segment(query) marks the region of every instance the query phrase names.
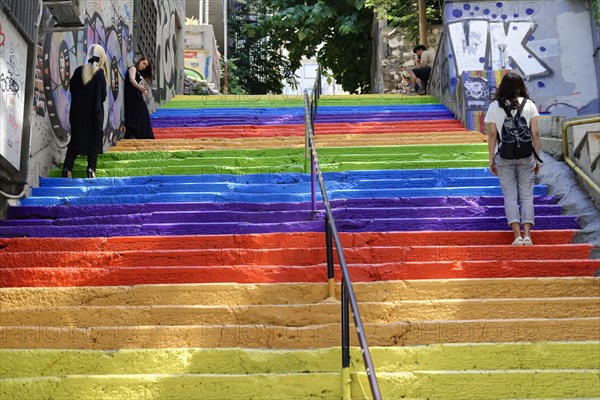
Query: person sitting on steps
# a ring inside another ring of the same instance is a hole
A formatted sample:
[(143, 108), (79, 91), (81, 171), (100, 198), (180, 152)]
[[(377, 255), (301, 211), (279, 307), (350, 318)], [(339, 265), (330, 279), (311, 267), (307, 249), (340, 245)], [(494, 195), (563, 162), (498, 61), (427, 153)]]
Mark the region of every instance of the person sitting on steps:
[(409, 70), (412, 88), (416, 88), (416, 81), (418, 77), (422, 82), (421, 88), (416, 94), (422, 95), (426, 95), (427, 86), (430, 76), (434, 60), (434, 54), (425, 47), (424, 45), (420, 44), (413, 49), (413, 53), (417, 55), (415, 62), (416, 68)]

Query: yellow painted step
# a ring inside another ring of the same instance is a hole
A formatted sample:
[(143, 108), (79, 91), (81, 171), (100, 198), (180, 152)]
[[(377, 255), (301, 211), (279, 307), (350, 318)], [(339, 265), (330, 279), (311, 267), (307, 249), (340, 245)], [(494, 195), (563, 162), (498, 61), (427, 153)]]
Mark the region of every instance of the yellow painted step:
[[(121, 400), (154, 399), (168, 400), (203, 399), (221, 400), (226, 399), (340, 399), (341, 394), (340, 373), (296, 373), (281, 375), (270, 374), (232, 375), (135, 375), (129, 376), (109, 375), (97, 376), (76, 375), (61, 377), (7, 379), (0, 382), (0, 398), (33, 400), (38, 399), (117, 399)], [(551, 371), (476, 371), (472, 372), (454, 371), (422, 371), (411, 373), (382, 373), (378, 377), (382, 398), (387, 399), (420, 398), (468, 400), (519, 398), (537, 399), (546, 398), (558, 399), (597, 398), (600, 370), (555, 370)], [(358, 399), (370, 394), (366, 376), (360, 372), (351, 383), (352, 398)]]
[[(0, 326), (17, 326), (24, 323), (35, 326), (80, 327), (162, 325), (239, 324), (239, 325), (268, 324), (299, 327), (304, 326), (340, 322), (340, 304), (335, 302), (313, 304), (221, 306), (187, 305), (175, 305), (129, 306), (125, 305), (105, 306), (82, 306), (21, 308), (15, 309), (0, 309)], [(506, 299), (428, 300), (388, 302), (359, 302), (359, 309), (364, 322), (368, 323), (440, 321), (494, 319), (562, 318), (581, 318), (598, 316), (600, 308), (600, 298), (543, 298), (541, 299)]]
[[(0, 288), (0, 309), (43, 307), (58, 307), (82, 305), (93, 306), (108, 306), (117, 304), (134, 306), (153, 305), (228, 305), (314, 303), (327, 299), (327, 283), (225, 284), (213, 284), (143, 285), (132, 286), (25, 288)], [(586, 297), (598, 297), (600, 293), (600, 280), (590, 277), (573, 277), (555, 278), (544, 278), (457, 279), (443, 280), (413, 280), (352, 283), (358, 300), (364, 302), (385, 302), (406, 300), (453, 299), (488, 299)], [(338, 300), (340, 284), (336, 284)], [(287, 296), (280, 296), (283, 291)]]
[[(55, 350), (0, 350), (0, 378), (18, 378), (43, 376), (126, 374), (231, 374), (266, 373), (340, 372), (341, 348), (337, 346), (320, 349), (292, 350), (252, 349), (247, 348), (207, 349), (196, 348), (180, 349), (124, 349), (116, 351), (78, 350), (59, 349)], [(437, 370), (500, 370), (595, 369), (599, 368), (600, 342), (561, 342), (481, 344), (441, 344), (422, 346), (370, 347), (372, 359), (378, 373), (387, 372), (403, 372)], [(351, 347), (351, 359), (356, 371), (364, 371), (364, 365), (360, 347)]]

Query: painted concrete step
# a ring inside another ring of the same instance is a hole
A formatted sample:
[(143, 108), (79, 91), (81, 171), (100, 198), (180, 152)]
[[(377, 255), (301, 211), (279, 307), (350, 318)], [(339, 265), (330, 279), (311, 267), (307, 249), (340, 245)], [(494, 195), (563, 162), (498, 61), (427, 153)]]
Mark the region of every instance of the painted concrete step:
[[(207, 116), (205, 117), (218, 116), (303, 116), (305, 111), (304, 106), (260, 107), (245, 107), (216, 107), (174, 108), (162, 107), (152, 114), (152, 119), (157, 119), (169, 117)], [(423, 104), (419, 105), (409, 104), (391, 104), (382, 106), (363, 104), (365, 105), (323, 106), (319, 108), (318, 115), (365, 115), (382, 113), (383, 114), (413, 114), (416, 112), (423, 114), (441, 112), (447, 112), (448, 108), (442, 104)]]
[[(235, 148), (304, 148), (304, 129), (302, 125), (297, 136), (282, 136), (280, 132), (272, 132), (278, 136), (263, 137), (258, 132), (256, 136), (242, 133), (238, 136), (204, 134), (193, 129), (179, 130), (168, 128), (161, 130), (160, 134), (154, 129), (155, 136), (158, 140), (151, 141), (131, 139), (118, 141), (116, 146), (110, 148), (110, 152), (139, 151), (179, 151), (212, 150)], [(428, 143), (434, 144), (467, 143), (483, 143), (486, 139), (481, 133), (473, 131), (463, 132), (439, 132), (393, 134), (348, 134), (340, 135), (336, 134), (326, 135), (322, 134), (316, 138), (316, 147), (333, 147), (338, 146), (348, 147), (361, 146), (367, 142), (374, 146), (413, 145)]]
[[(312, 283), (295, 283), (242, 284), (236, 285), (223, 283), (207, 284), (195, 284), (79, 287), (15, 288), (0, 288), (0, 304), (3, 309), (12, 309), (42, 307), (71, 307), (82, 305), (104, 307), (114, 305), (149, 306), (154, 304), (167, 306), (174, 305), (239, 306), (257, 304), (266, 305), (306, 303), (320, 303), (328, 300), (328, 291), (326, 282)], [(472, 279), (381, 281), (375, 282), (354, 282), (353, 287), (358, 300), (362, 302), (384, 302), (441, 300), (461, 300), (488, 299), (499, 300), (537, 298), (597, 298), (600, 288), (600, 280), (590, 277), (546, 277), (509, 279), (503, 278)], [(340, 299), (340, 285), (335, 285), (336, 297)], [(287, 296), (280, 296), (283, 291)]]
[[(239, 182), (235, 178), (230, 181), (220, 180), (211, 181), (207, 177), (205, 181), (198, 179), (194, 182), (191, 178), (188, 182), (150, 182), (146, 184), (132, 180), (112, 181), (105, 178), (101, 180), (93, 180), (89, 183), (64, 179), (57, 179), (53, 181), (45, 180), (43, 186), (32, 189), (32, 196), (38, 197), (59, 195), (62, 191), (65, 196), (88, 195), (86, 196), (107, 195), (112, 191), (116, 195), (132, 194), (168, 193), (228, 192), (265, 194), (263, 193), (301, 193), (310, 192), (309, 180), (304, 179), (293, 182)], [(362, 179), (349, 179), (337, 180), (333, 177), (325, 182), (328, 192), (336, 193), (342, 191), (386, 190), (405, 189), (438, 188), (446, 189), (470, 187), (499, 187), (498, 179), (491, 176), (482, 177), (448, 177), (444, 178), (432, 177), (398, 178), (379, 179), (375, 177)]]
[[(129, 374), (221, 374), (331, 372), (336, 373), (340, 372), (341, 349), (337, 347), (308, 350), (287, 350), (224, 348), (206, 349), (200, 348), (178, 349), (124, 349), (117, 351), (81, 350), (60, 349), (54, 350), (0, 349), (0, 355), (5, 362), (0, 364), (0, 379), (13, 378), (29, 378), (47, 376)], [(596, 341), (567, 342), (451, 344), (422, 346), (390, 347), (371, 346), (370, 350), (377, 374), (389, 372), (441, 371), (554, 370), (591, 370), (598, 369), (597, 361), (600, 356), (600, 348)], [(364, 371), (364, 362), (359, 348), (351, 347), (351, 359), (356, 371)]]
[[(223, 283), (314, 282), (322, 282), (327, 280), (327, 270), (325, 264), (310, 266), (261, 266), (251, 265), (217, 266), (107, 267), (88, 267), (66, 268), (43, 267), (9, 268), (0, 269), (0, 287), (100, 286), (136, 285), (143, 284)], [(375, 264), (371, 263), (350, 265), (349, 270), (354, 282), (368, 282), (388, 280), (427, 279), (488, 278), (554, 277), (597, 276), (600, 272), (600, 260), (564, 260), (521, 260), (408, 262)], [(336, 276), (341, 277), (340, 271), (336, 271)]]
[[(225, 324), (113, 326), (73, 327), (54, 327), (30, 325), (0, 326), (0, 333), (3, 338), (3, 349), (80, 349), (103, 350), (131, 348), (187, 348), (194, 347), (205, 348), (228, 347), (292, 349), (324, 348), (339, 345), (341, 336), (340, 323), (323, 323), (298, 327), (282, 324)], [(370, 346), (398, 346), (455, 343), (499, 343), (555, 341), (600, 341), (600, 317), (576, 317), (571, 318), (483, 319), (472, 320), (416, 321), (399, 321), (379, 323), (364, 323), (363, 327)], [(350, 345), (358, 346), (356, 335), (350, 334)]]
[[(231, 210), (213, 211), (160, 211), (148, 213), (116, 214), (101, 216), (89, 216), (55, 219), (42, 218), (12, 219), (0, 221), (0, 226), (39, 225), (92, 225), (96, 224), (117, 225), (123, 225), (153, 223), (170, 223), (213, 222), (217, 221), (228, 222), (248, 222), (253, 223), (270, 222), (276, 219), (283, 222), (310, 220), (324, 220), (324, 212), (320, 211), (316, 214), (309, 210), (287, 211), (265, 209), (261, 211), (235, 211)], [(376, 219), (384, 215), (388, 218), (419, 218), (430, 217), (446, 218), (455, 217), (493, 217), (504, 216), (504, 207), (498, 206), (491, 206), (482, 210), (471, 207), (453, 207), (435, 208), (431, 207), (375, 208), (365, 208), (333, 209), (333, 215), (335, 219)], [(561, 215), (562, 207), (558, 205), (535, 205), (536, 218), (542, 215)]]
[[(64, 187), (74, 187), (117, 186), (177, 183), (183, 184), (192, 183), (219, 183), (226, 182), (234, 184), (280, 184), (307, 183), (311, 181), (310, 173), (280, 173), (274, 172), (269, 174), (214, 174), (166, 176), (162, 175), (148, 176), (129, 176), (89, 179), (40, 178), (40, 186), (45, 187), (59, 186)], [(329, 182), (347, 182), (351, 184), (370, 181), (374, 182), (387, 181), (393, 182), (405, 180), (434, 179), (439, 180), (442, 187), (445, 183), (494, 178), (486, 168), (456, 168), (454, 169), (420, 169), (352, 171), (330, 172), (323, 173), (324, 181)]]
[[(334, 380), (340, 388), (340, 351), (338, 347), (309, 350), (205, 349), (138, 349), (114, 351), (46, 350), (0, 350), (5, 364), (0, 364), (3, 396), (9, 398), (34, 398), (39, 393), (62, 393), (80, 396), (118, 398), (122, 395), (135, 396), (141, 392), (146, 399), (155, 394), (158, 399), (173, 393), (184, 398), (193, 398), (190, 392), (177, 387), (170, 391), (172, 384), (191, 383), (200, 379), (209, 385), (199, 385), (191, 391), (195, 397), (205, 389), (208, 393), (201, 398), (231, 398), (243, 375), (252, 378), (245, 387), (244, 398), (259, 385), (273, 390), (267, 398), (276, 398), (272, 393), (282, 394), (281, 398), (302, 397), (316, 388), (322, 391), (315, 394), (314, 398), (338, 398), (342, 394), (329, 387)], [(482, 387), (496, 399), (511, 394), (515, 398), (525, 398), (591, 396), (596, 387), (598, 347), (596, 342), (547, 342), (547, 343), (436, 345), (413, 347), (370, 347), (384, 398), (393, 398), (397, 395), (438, 398), (440, 394), (455, 396), (442, 398), (480, 398)], [(353, 396), (362, 397), (361, 383), (368, 393), (367, 380), (363, 373), (362, 356), (357, 348), (351, 348)], [(310, 376), (309, 390), (299, 393), (293, 391), (304, 376)], [(164, 385), (156, 392), (149, 390), (157, 386), (157, 381)], [(212, 382), (216, 377), (222, 382), (220, 388)], [(264, 379), (266, 373), (282, 379)], [(72, 386), (78, 381), (82, 386), (77, 390)], [(31, 385), (41, 391), (35, 393), (30, 390)], [(462, 387), (449, 387), (455, 391), (449, 393), (448, 384)], [(571, 396), (565, 396), (567, 386)], [(183, 385), (187, 389), (193, 386)]]
[[(105, 327), (177, 326), (212, 325), (277, 325), (289, 327), (300, 327), (341, 322), (340, 304), (332, 302), (317, 304), (221, 306), (187, 305), (160, 305), (136, 306), (122, 305), (100, 306), (38, 307), (0, 310), (0, 326), (13, 327), (23, 325), (33, 326), (86, 328)], [(579, 318), (598, 318), (600, 307), (600, 297), (575, 297), (545, 298), (508, 299), (434, 300), (387, 302), (358, 302), (363, 323), (386, 323), (405, 322), (420, 323), (429, 321), (505, 320)]]
[[(217, 108), (224, 107), (228, 108), (243, 107), (304, 107), (305, 101), (303, 94), (295, 94), (277, 95), (270, 94), (257, 96), (239, 95), (213, 96), (197, 96), (179, 95), (174, 97), (167, 103), (160, 108), (163, 109), (171, 109), (186, 108), (190, 109), (199, 108)], [(437, 100), (431, 96), (417, 96), (395, 95), (362, 94), (349, 96), (345, 95), (332, 95), (322, 96), (319, 101), (319, 105), (323, 107), (328, 106), (396, 105), (421, 105), (440, 104)]]
[[(43, 399), (46, 393), (51, 393), (58, 398), (99, 399), (165, 399), (182, 400), (189, 399), (258, 398), (280, 399), (301, 398), (338, 399), (342, 397), (341, 376), (337, 373), (301, 373), (281, 375), (265, 374), (217, 376), (197, 375), (93, 376), (78, 376), (11, 379), (4, 382), (0, 394), (15, 399)], [(495, 398), (570, 398), (594, 398), (597, 393), (595, 382), (599, 376), (598, 370), (557, 371), (533, 371), (525, 373), (521, 371), (431, 372), (401, 373), (383, 373), (378, 377), (383, 398), (403, 398), (476, 399), (486, 398), (491, 395)], [(364, 374), (358, 374), (361, 384), (356, 380), (351, 382), (351, 395), (356, 399), (369, 393), (367, 378)]]
[[(139, 236), (135, 237), (87, 238), (0, 238), (0, 249), (5, 253), (56, 251), (82, 251), (99, 252), (103, 251), (112, 252), (144, 250), (193, 250), (258, 249), (303, 247), (304, 248), (323, 248), (325, 241), (324, 233), (310, 232), (305, 233), (291, 232), (253, 235), (235, 235), (184, 236), (174, 237), (170, 236), (158, 237)], [(512, 233), (505, 231), (424, 231), (422, 232), (384, 232), (340, 233), (340, 239), (344, 248), (374, 246), (384, 247), (407, 246), (443, 246), (498, 245), (512, 242)], [(543, 231), (534, 231), (533, 236), (537, 245), (549, 245), (570, 244), (574, 241), (575, 230), (547, 230)]]
[[(172, 212), (217, 211), (221, 210), (240, 211), (268, 211), (313, 210), (312, 202), (290, 202), (284, 203), (262, 202), (240, 202), (218, 203), (196, 202), (164, 202), (164, 203), (92, 205), (49, 206), (28, 206), (24, 205), (8, 207), (7, 216), (9, 220), (16, 219), (45, 218), (56, 219), (100, 216), (111, 215), (123, 215), (137, 213)], [(363, 198), (330, 200), (331, 209), (348, 208), (401, 208), (405, 207), (414, 208), (438, 208), (451, 207), (462, 208), (471, 207), (483, 212), (489, 207), (501, 207), (504, 199), (500, 196), (479, 196), (477, 197), (421, 197), (399, 198)], [(558, 198), (553, 196), (534, 196), (534, 206), (541, 206), (555, 205)], [(323, 204), (317, 201), (316, 206), (320, 210)]]
[[(171, 127), (175, 126), (194, 127), (244, 125), (266, 125), (293, 124), (300, 124), (304, 123), (305, 118), (303, 114), (293, 115), (270, 115), (266, 114), (248, 115), (236, 115), (232, 116), (222, 115), (206, 115), (200, 116), (187, 114), (183, 115), (160, 117), (152, 117), (152, 125), (158, 127)], [(419, 121), (425, 123), (435, 120), (450, 120), (454, 119), (454, 113), (450, 111), (441, 111), (427, 111), (423, 114), (417, 113), (399, 113), (373, 112), (366, 114), (325, 114), (317, 113), (315, 120), (316, 123), (333, 123), (346, 122), (344, 123), (403, 121)]]
[[(255, 173), (303, 172), (304, 164), (304, 149), (275, 149), (256, 149), (161, 152), (110, 152), (100, 156), (98, 165), (97, 176), (102, 177), (156, 175), (186, 175), (220, 173), (234, 173), (238, 174)], [(397, 169), (419, 169), (484, 167), (487, 163), (487, 145), (483, 144), (466, 144), (393, 146), (334, 148), (329, 147), (319, 148), (319, 157), (323, 172), (331, 171)], [(78, 160), (75, 165), (74, 176), (79, 177), (79, 169), (85, 168), (84, 161)], [(60, 176), (60, 170), (51, 172), (51, 176)]]
[[(440, 139), (446, 134), (451, 136), (457, 133), (470, 133), (470, 137), (476, 138), (472, 142), (480, 142), (480, 138), (485, 136), (475, 131), (468, 131), (458, 120), (432, 120), (424, 124), (420, 121), (370, 122), (346, 123), (315, 123), (316, 143), (327, 143), (333, 138), (341, 135), (348, 140), (364, 138), (375, 141), (379, 137), (394, 137), (401, 142), (403, 138), (411, 138), (418, 139), (415, 144), (436, 143), (428, 141), (427, 137), (431, 135)], [(304, 144), (304, 124), (282, 124), (278, 125), (244, 125), (200, 127), (170, 127), (154, 128), (155, 137), (159, 142), (165, 139), (220, 138), (220, 139), (251, 138), (259, 139), (263, 142), (275, 140), (287, 141), (294, 136)], [(337, 142), (332, 147), (346, 146), (345, 144)], [(364, 146), (365, 142), (359, 140), (358, 147)], [(118, 143), (128, 143), (130, 140), (124, 140)], [(393, 143), (397, 145), (402, 143)]]
[[(0, 270), (12, 268), (97, 268), (187, 266), (260, 266), (297, 267), (321, 265), (327, 260), (326, 247), (307, 248), (302, 246), (281, 247), (276, 243), (266, 248), (260, 249), (228, 248), (210, 248), (186, 250), (130, 250), (89, 252), (88, 250), (12, 252), (4, 251), (0, 253)], [(380, 246), (356, 247), (344, 249), (344, 257), (349, 265), (363, 264), (401, 263), (451, 261), (525, 261), (588, 260), (594, 246), (589, 244), (514, 246), (509, 245), (427, 246)], [(335, 255), (334, 262), (338, 263)]]
[[(251, 234), (282, 232), (324, 232), (324, 221), (307, 220), (284, 222), (271, 222), (255, 223), (243, 221), (235, 222), (148, 223), (125, 225), (74, 225), (70, 226), (48, 225), (36, 225), (4, 226), (0, 232), (0, 237), (102, 237), (125, 236), (163, 236), (196, 235)], [(336, 220), (338, 232), (412, 231), (431, 231), (440, 230), (453, 231), (462, 230), (466, 231), (499, 230), (506, 228), (506, 219), (502, 217), (488, 217), (434, 218), (404, 218)], [(536, 229), (577, 229), (579, 226), (574, 216), (538, 216), (536, 220)], [(275, 214), (275, 221), (280, 220)]]

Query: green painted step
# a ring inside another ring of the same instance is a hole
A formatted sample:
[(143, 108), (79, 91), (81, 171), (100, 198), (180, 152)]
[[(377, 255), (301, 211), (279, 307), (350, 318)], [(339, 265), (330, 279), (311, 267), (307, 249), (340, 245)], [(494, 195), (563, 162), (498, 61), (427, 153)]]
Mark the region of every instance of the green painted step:
[[(246, 95), (237, 96), (233, 95), (226, 96), (177, 96), (161, 107), (166, 109), (173, 108), (273, 108), (296, 107), (304, 107), (304, 95), (256, 95), (252, 96)], [(351, 106), (400, 105), (433, 104), (440, 104), (434, 97), (430, 96), (383, 95), (354, 95), (350, 96), (346, 95), (330, 96), (324, 95), (319, 100), (319, 106)]]
[[(113, 152), (101, 155), (98, 161), (97, 176), (125, 176), (170, 175), (224, 173), (242, 174), (255, 173), (291, 172), (303, 172), (304, 164), (304, 149), (288, 148), (257, 149), (155, 152)], [(488, 151), (486, 143), (478, 144), (445, 145), (427, 146), (420, 145), (367, 147), (325, 147), (318, 150), (320, 166), (324, 172), (355, 170), (405, 169), (428, 168), (450, 168), (483, 167), (487, 164)], [(74, 170), (75, 176), (83, 175), (86, 165), (84, 158), (79, 158), (76, 162)], [(60, 177), (60, 170), (52, 170), (51, 176)]]

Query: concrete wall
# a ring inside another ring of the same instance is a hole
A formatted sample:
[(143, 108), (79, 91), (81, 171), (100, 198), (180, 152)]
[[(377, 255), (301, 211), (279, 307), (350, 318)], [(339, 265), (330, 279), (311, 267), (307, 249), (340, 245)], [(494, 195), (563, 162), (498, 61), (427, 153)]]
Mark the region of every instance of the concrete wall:
[[(83, 63), (89, 44), (99, 43), (106, 49), (110, 71), (105, 71), (109, 92), (105, 105), (104, 146), (105, 150), (122, 137), (119, 127), (123, 116), (123, 85), (127, 67), (134, 63), (134, 54), (132, 49), (134, 1), (80, 0), (81, 17), (86, 29), (73, 32), (40, 33), (35, 73), (35, 82), (29, 170), (27, 183), (36, 186), (39, 176), (46, 176), (49, 170), (55, 167), (63, 161), (70, 133), (68, 117), (70, 108), (70, 94), (68, 90), (68, 83), (71, 73)], [(157, 12), (156, 55), (152, 95), (149, 105), (150, 112), (155, 110), (161, 102), (167, 101), (183, 89), (183, 42), (184, 0), (154, 1)], [(41, 26), (51, 25), (51, 15), (44, 9)]]
[(186, 25), (185, 40), (185, 53), (184, 57), (185, 69), (198, 73), (205, 80), (214, 85), (214, 89), (220, 91), (220, 54), (217, 49), (217, 46), (212, 25)]

